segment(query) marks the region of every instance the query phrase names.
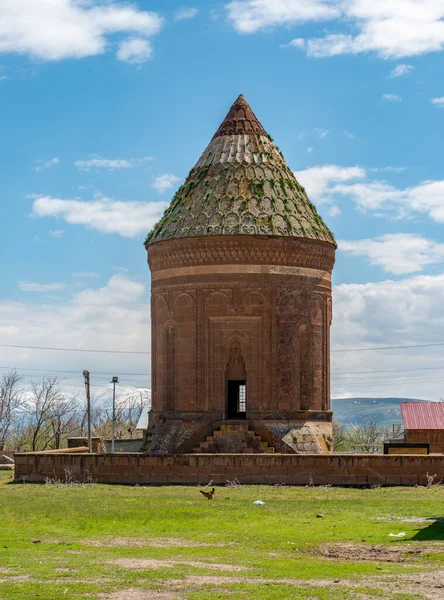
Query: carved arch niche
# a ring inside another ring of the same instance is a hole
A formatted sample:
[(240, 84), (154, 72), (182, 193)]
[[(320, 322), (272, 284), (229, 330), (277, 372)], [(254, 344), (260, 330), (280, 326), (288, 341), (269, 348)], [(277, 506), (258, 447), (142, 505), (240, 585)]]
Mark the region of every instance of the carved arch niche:
[(312, 408), (311, 395), (312, 382), (311, 381), (312, 368), (311, 351), (311, 326), (307, 323), (302, 323), (299, 328), (299, 362), (300, 384), (300, 406), (301, 410), (309, 410)]
[(268, 301), (266, 296), (262, 293), (258, 291), (250, 291), (243, 296), (242, 301), (243, 314), (246, 315), (261, 316), (265, 314), (268, 308)]
[(152, 334), (152, 406), (154, 410), (166, 410), (166, 401), (165, 378), (162, 376), (166, 369), (166, 362), (165, 364), (166, 354), (165, 345), (166, 339), (165, 334), (166, 324), (170, 318), (170, 313), (166, 294), (160, 294), (153, 299), (152, 308), (152, 317), (153, 321)]
[(194, 297), (190, 293), (184, 292), (180, 292), (175, 295), (174, 302), (174, 318), (176, 325), (176, 331), (177, 335), (176, 342), (176, 409), (185, 411), (196, 409), (196, 303)]
[[(247, 380), (247, 374), (243, 350), (238, 337), (235, 333), (234, 335), (230, 336), (231, 342), (226, 367), (226, 379), (239, 380)], [(229, 346), (226, 343), (226, 348)]]
[(324, 398), (324, 378), (326, 375), (326, 359), (324, 349), (324, 334), (326, 326), (325, 323), (325, 308), (324, 296), (320, 294), (314, 294), (311, 303), (312, 344), (312, 375), (311, 410), (322, 410), (325, 403)]
[(215, 316), (221, 316), (228, 315), (232, 313), (232, 304), (231, 299), (229, 295), (226, 291), (213, 291), (208, 294), (205, 299), (205, 312), (206, 316), (210, 317)]
[(177, 340), (176, 327), (174, 321), (168, 321), (164, 330), (164, 342), (163, 346), (164, 350), (164, 369), (162, 374), (164, 380), (163, 384), (164, 394), (164, 406), (167, 411), (172, 411), (177, 410), (177, 369), (176, 365), (177, 353)]

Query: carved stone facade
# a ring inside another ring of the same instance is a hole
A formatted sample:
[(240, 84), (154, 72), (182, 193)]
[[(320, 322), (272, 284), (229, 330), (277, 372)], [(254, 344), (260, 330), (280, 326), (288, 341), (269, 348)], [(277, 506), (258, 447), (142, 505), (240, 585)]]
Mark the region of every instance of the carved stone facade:
[(152, 406), (147, 437), (147, 450), (152, 453), (201, 452), (213, 448), (232, 453), (234, 440), (239, 441), (237, 451), (288, 452), (326, 452), (328, 439), (331, 435), (329, 344), (331, 317), (331, 279), (336, 247), (333, 237), (274, 144), (242, 96), (235, 103), (199, 161), (145, 242), (152, 279)]
[[(150, 419), (152, 433), (164, 421), (181, 422), (184, 436), (198, 421), (206, 433), (228, 418), (228, 381), (244, 379), (246, 387), (246, 418), (257, 426), (261, 422), (316, 420), (329, 424), (331, 417), (330, 409), (329, 334), (331, 319), (331, 271), (334, 260), (334, 247), (321, 242), (299, 239), (232, 237), (228, 242), (223, 236), (207, 238), (193, 238), (160, 242), (147, 247), (152, 275), (152, 408)], [(236, 264), (231, 264), (225, 259), (233, 254), (237, 256)]]

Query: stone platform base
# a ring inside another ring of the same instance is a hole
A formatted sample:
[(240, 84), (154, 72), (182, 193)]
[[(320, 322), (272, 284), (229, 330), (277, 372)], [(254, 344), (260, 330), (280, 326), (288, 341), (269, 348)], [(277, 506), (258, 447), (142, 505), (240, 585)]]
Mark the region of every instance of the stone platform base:
[(215, 454), (222, 453), (241, 454), (262, 453), (271, 454), (275, 453), (286, 454), (327, 454), (332, 437), (331, 413), (320, 413), (310, 414), (303, 412), (291, 415), (303, 418), (287, 420), (268, 418), (270, 419), (227, 420), (211, 417), (196, 419), (167, 417), (163, 415), (156, 415), (153, 420), (150, 416), (150, 424), (147, 434), (145, 450), (148, 454), (155, 455), (195, 453), (208, 453)]

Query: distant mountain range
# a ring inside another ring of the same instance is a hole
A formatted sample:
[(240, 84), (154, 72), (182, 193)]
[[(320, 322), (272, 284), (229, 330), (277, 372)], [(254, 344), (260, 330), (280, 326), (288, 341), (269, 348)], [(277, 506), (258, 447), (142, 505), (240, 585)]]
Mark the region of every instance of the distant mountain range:
[(331, 399), (331, 405), (335, 420), (341, 423), (350, 424), (360, 424), (367, 419), (371, 419), (380, 425), (390, 426), (393, 424), (402, 424), (402, 420), (400, 406), (400, 402), (421, 402), (422, 400), (407, 398), (367, 398), (354, 397), (345, 399)]

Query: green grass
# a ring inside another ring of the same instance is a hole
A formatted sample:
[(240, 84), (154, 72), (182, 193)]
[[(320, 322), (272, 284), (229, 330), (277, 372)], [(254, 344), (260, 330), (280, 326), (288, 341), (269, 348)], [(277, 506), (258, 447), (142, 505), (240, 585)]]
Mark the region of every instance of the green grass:
[[(315, 487), (300, 488), (259, 486), (219, 487), (212, 503), (201, 496), (196, 487), (131, 487), (98, 485), (78, 486), (30, 485), (11, 484), (12, 474), (0, 471), (0, 599), (118, 598), (107, 594), (121, 590), (123, 600), (127, 589), (146, 590), (146, 598), (156, 597), (155, 591), (169, 592), (171, 599), (256, 598), (262, 600), (300, 598), (330, 599), (389, 598), (408, 599), (422, 598), (421, 585), (412, 591), (406, 585), (398, 590), (376, 584), (379, 577), (392, 575), (399, 579), (420, 571), (439, 571), (444, 560), (444, 543), (434, 552), (418, 555), (407, 555), (410, 548), (431, 548), (431, 542), (444, 541), (444, 522), (402, 522), (388, 517), (444, 517), (444, 487), (422, 488), (384, 488), (363, 490)], [(357, 557), (326, 558), (316, 553), (324, 544), (358, 544), (362, 547), (377, 545), (404, 547), (407, 560), (398, 563), (359, 561)], [(404, 538), (390, 538), (388, 533), (407, 532)], [(253, 505), (256, 498), (267, 503), (263, 506)], [(130, 569), (122, 560), (133, 561)], [(321, 512), (325, 518), (315, 518)]]

